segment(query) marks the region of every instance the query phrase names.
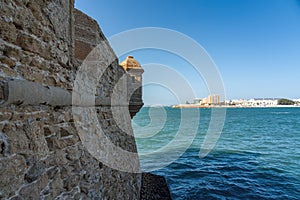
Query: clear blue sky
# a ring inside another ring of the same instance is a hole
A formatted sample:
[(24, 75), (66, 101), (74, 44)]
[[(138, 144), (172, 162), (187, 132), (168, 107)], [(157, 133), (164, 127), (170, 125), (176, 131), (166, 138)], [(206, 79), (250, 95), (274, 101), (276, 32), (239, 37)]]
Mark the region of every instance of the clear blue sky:
[[(275, 97), (300, 98), (300, 0), (154, 0), (148, 1), (126, 0), (103, 0), (99, 1), (91, 0), (76, 0), (75, 6), (97, 20), (107, 38), (126, 30), (144, 27), (161, 27), (175, 30), (187, 35), (195, 40), (205, 48), (215, 62), (222, 77), (226, 91), (227, 99), (242, 98)], [(201, 97), (207, 95), (203, 88), (192, 71), (178, 67), (184, 65), (183, 61), (178, 60), (165, 52), (147, 50), (143, 52), (133, 52), (132, 54), (143, 64), (154, 62), (168, 65), (179, 71), (192, 82), (192, 86), (196, 91), (196, 96)], [(169, 92), (157, 88), (145, 87), (144, 99), (147, 104), (159, 103), (164, 104), (172, 104), (168, 98)], [(191, 97), (186, 96), (187, 101)]]

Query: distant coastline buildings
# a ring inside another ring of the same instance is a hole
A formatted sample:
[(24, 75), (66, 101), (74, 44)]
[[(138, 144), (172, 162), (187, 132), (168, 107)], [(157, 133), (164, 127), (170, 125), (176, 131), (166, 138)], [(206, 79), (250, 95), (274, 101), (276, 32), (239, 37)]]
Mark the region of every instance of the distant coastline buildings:
[(173, 108), (190, 108), (213, 107), (220, 106), (221, 104), (220, 99), (220, 95), (212, 94), (205, 98), (200, 98), (194, 99), (194, 103), (181, 104), (173, 106)]
[(225, 103), (232, 106), (243, 107), (273, 107), (278, 105), (279, 98), (260, 98), (258, 99), (253, 99), (247, 100), (243, 99), (239, 100), (232, 100), (228, 102)]
[(283, 107), (290, 106), (288, 107), (300, 106), (300, 99), (293, 100), (276, 98), (258, 98), (246, 100), (247, 99), (233, 100), (228, 100), (224, 102), (220, 102), (220, 95), (212, 94), (205, 98), (196, 98), (193, 103), (181, 104), (173, 106), (173, 108), (199, 108), (220, 107)]
[(194, 99), (194, 104), (207, 105), (220, 105), (220, 95), (209, 95), (208, 97), (201, 99)]

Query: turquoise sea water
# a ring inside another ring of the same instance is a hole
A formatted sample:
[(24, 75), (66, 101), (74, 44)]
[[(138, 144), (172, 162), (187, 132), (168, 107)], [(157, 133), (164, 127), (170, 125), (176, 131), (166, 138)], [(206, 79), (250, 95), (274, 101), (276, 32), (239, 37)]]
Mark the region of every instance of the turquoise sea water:
[[(300, 108), (231, 108), (226, 110), (226, 119), (222, 133), (215, 148), (206, 158), (199, 158), (199, 149), (206, 134), (211, 116), (211, 109), (187, 109), (189, 119), (182, 124), (181, 115), (181, 109), (165, 108), (143, 108), (133, 120), (133, 126), (137, 141), (142, 170), (149, 171), (156, 169), (153, 173), (165, 176), (169, 185), (173, 199), (296, 199), (300, 199)], [(177, 141), (170, 147), (169, 142), (175, 139), (180, 127), (187, 136), (185, 140), (192, 140), (192, 145), (184, 152), (186, 143)], [(170, 164), (160, 169), (154, 168), (171, 157), (183, 153), (180, 157)], [(159, 148), (163, 149), (156, 154), (150, 154)], [(191, 133), (197, 124), (195, 136)]]

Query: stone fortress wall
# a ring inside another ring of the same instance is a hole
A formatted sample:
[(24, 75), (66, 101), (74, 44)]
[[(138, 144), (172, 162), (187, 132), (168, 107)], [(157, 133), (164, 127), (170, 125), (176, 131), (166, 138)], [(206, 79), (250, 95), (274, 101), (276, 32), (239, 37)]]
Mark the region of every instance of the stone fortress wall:
[[(75, 126), (71, 106), (71, 93), (77, 70), (88, 53), (100, 42), (107, 42), (96, 21), (74, 8), (74, 0), (0, 0), (0, 7), (1, 12), (0, 21), (0, 199), (139, 199), (141, 186), (141, 174), (123, 172), (112, 169), (93, 157), (87, 150), (81, 141)], [(127, 72), (119, 66), (117, 56), (109, 66), (100, 81), (96, 96), (101, 100), (97, 105), (97, 116), (107, 137), (115, 144), (131, 152), (137, 152), (135, 141), (132, 131), (128, 134), (121, 130), (115, 121), (108, 101), (117, 82)], [(142, 105), (141, 90), (133, 96), (135, 100), (131, 100), (131, 113), (124, 113), (123, 119), (130, 126), (130, 115), (134, 116)], [(132, 161), (139, 168), (138, 157), (134, 157)], [(121, 98), (119, 104), (124, 106), (124, 99)], [(113, 54), (112, 49), (108, 46), (107, 50)]]

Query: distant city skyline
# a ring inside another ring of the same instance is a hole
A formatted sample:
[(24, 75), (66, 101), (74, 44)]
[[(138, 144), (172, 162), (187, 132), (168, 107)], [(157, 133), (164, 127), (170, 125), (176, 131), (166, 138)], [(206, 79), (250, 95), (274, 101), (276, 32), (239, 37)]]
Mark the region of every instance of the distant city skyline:
[[(216, 64), (223, 81), (226, 92), (226, 99), (276, 98), (299, 99), (300, 49), (300, 4), (298, 0), (228, 0), (224, 1), (216, 0), (183, 1), (175, 0), (160, 1), (156, 0), (142, 2), (134, 0), (123, 1), (119, 0), (106, 0), (100, 1), (84, 0), (77, 0), (75, 5), (78, 9), (82, 10), (97, 20), (107, 38), (126, 30), (144, 27), (162, 27), (178, 31), (192, 38), (205, 48)], [(179, 95), (184, 99), (191, 101), (195, 98), (207, 97), (209, 93), (201, 75), (196, 73), (191, 65), (181, 58), (170, 53), (157, 50), (146, 49), (130, 52), (141, 64), (158, 63), (168, 66), (184, 76), (196, 93), (193, 97), (183, 92)], [(146, 105), (158, 104), (169, 105), (185, 102), (178, 102), (173, 94), (165, 88), (154, 85), (144, 87), (144, 101)], [(166, 80), (169, 74), (165, 74)], [(127, 56), (125, 54), (120, 60)]]

